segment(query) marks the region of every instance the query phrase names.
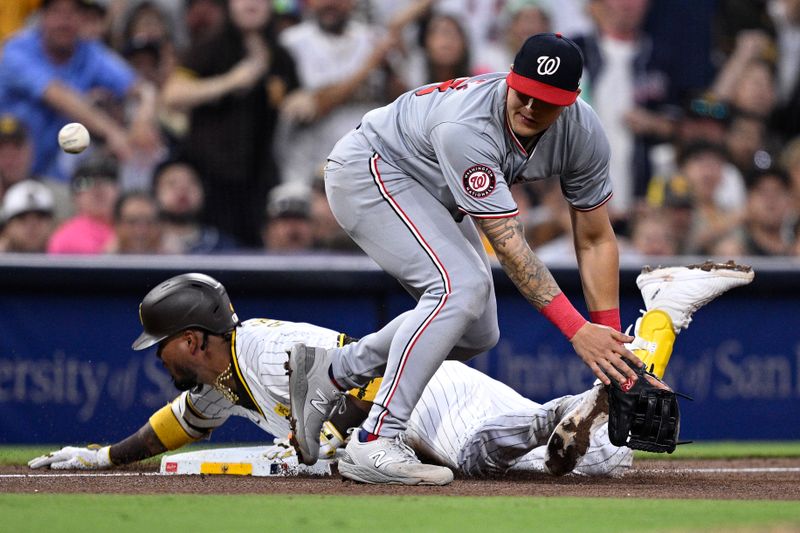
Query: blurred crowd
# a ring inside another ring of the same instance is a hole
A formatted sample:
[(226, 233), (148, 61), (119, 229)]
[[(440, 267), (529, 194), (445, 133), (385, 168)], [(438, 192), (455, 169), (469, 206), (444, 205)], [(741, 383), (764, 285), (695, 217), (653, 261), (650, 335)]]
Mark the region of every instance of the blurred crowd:
[[(575, 39), (586, 59), (581, 96), (597, 110), (612, 146), (610, 170), (614, 194), (609, 206), (624, 258), (688, 254), (710, 256), (800, 256), (800, 0), (2, 0), (0, 14), (0, 251), (63, 254), (190, 254), (322, 251), (359, 252), (333, 218), (326, 200), (321, 170), (332, 147), (367, 112), (420, 85), (487, 72), (507, 71), (519, 46), (531, 34), (553, 30)], [(547, 179), (514, 190), (532, 247), (544, 260), (573, 258), (569, 213), (557, 179)], [(65, 154), (58, 148), (57, 133), (68, 122), (82, 122), (92, 133), (92, 146), (80, 155)]]

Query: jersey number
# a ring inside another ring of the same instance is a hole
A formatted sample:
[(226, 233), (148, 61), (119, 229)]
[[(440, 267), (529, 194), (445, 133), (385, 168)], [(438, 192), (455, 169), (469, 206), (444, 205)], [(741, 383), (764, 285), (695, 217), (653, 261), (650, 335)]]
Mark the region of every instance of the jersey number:
[(415, 96), (421, 96), (429, 94), (435, 91), (444, 92), (449, 89), (464, 89), (468, 86), (464, 83), (470, 78), (463, 77), (465, 78), (458, 78), (449, 80), (442, 83), (421, 89), (415, 92)]

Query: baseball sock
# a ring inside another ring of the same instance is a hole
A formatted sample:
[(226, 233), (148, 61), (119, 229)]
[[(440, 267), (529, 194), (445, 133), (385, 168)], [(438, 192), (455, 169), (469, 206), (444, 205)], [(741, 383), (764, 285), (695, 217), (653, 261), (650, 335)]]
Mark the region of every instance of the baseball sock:
[(365, 430), (365, 429), (361, 428), (358, 433), (358, 440), (363, 443), (370, 442), (376, 440), (379, 436)]
[(335, 378), (333, 374), (333, 369), (331, 364), (328, 368), (328, 372), (329, 378), (334, 386), (338, 389), (343, 392), (346, 392), (348, 389), (341, 386), (337, 380)]
[(663, 378), (666, 368), (671, 356), (676, 335), (673, 328), (672, 320), (666, 312), (658, 309), (654, 309), (644, 314), (637, 322), (635, 332), (636, 339), (633, 351), (645, 364), (647, 369), (652, 371), (658, 378)]

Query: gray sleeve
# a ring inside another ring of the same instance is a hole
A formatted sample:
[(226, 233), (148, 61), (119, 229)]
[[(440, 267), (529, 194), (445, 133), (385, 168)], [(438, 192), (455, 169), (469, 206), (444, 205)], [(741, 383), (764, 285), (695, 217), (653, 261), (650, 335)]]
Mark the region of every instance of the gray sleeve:
[(193, 431), (201, 434), (220, 426), (229, 418), (233, 405), (211, 386), (205, 384), (199, 389), (195, 389), (182, 393), (173, 405), (173, 411), (181, 424), (191, 436)]
[(561, 186), (563, 194), (568, 203), (576, 210), (587, 211), (597, 208), (607, 202), (612, 197), (612, 189), (609, 171), (610, 145), (597, 116), (592, 110), (582, 116), (583, 125), (574, 127), (578, 134), (571, 137), (569, 145), (570, 160), (561, 177)]
[(468, 215), (479, 218), (500, 218), (518, 215), (518, 209), (514, 201), (500, 165), (500, 153), (496, 145), (474, 129), (466, 126), (452, 123), (443, 123), (434, 127), (431, 131), (430, 137), (445, 183), (453, 195), (458, 208)]

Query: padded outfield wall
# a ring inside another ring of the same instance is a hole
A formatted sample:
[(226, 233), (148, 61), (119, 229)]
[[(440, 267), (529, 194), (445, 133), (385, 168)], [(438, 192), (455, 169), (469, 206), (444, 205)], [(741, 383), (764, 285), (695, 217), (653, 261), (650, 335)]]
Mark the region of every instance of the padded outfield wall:
[[(194, 270), (215, 276), (225, 283), (241, 319), (261, 317), (310, 322), (358, 336), (369, 333), (414, 304), (401, 287), (366, 258), (315, 256), (145, 257), (67, 258), (7, 256), (0, 258), (0, 443), (76, 443), (116, 441), (139, 428), (153, 412), (177, 394), (152, 350), (133, 352), (129, 346), (140, 330), (136, 307), (148, 289), (169, 276)], [(750, 286), (733, 290), (697, 313), (690, 329), (679, 335), (666, 378), (676, 389), (695, 398), (695, 402), (682, 402), (682, 438), (704, 440), (737, 439), (800, 439), (800, 263), (756, 261), (756, 279)], [(555, 328), (529, 306), (499, 268), (495, 270), (501, 338), (495, 349), (469, 363), (537, 401), (582, 391), (590, 386), (594, 377)], [(634, 279), (641, 265), (628, 265), (622, 269), (622, 324), (634, 322), (642, 305)], [(249, 421), (232, 419), (214, 434), (213, 441), (258, 441), (269, 438)], [(572, 301), (583, 311), (579, 278), (574, 268), (552, 266), (555, 277)]]

